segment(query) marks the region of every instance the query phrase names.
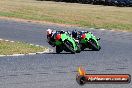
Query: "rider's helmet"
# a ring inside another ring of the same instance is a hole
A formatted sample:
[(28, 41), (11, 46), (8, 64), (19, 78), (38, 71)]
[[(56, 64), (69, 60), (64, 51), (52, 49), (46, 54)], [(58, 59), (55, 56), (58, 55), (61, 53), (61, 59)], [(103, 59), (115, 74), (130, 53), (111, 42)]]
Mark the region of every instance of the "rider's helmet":
[(63, 30), (60, 31), (61, 35), (62, 34), (66, 32)]
[(75, 30), (72, 31), (72, 36), (73, 38), (77, 38), (77, 31)]
[(52, 34), (52, 30), (51, 29), (47, 29), (49, 30), (45, 30), (47, 31), (47, 35), (48, 35)]
[(45, 31), (47, 31), (47, 36), (51, 37), (52, 35), (53, 30), (49, 29)]

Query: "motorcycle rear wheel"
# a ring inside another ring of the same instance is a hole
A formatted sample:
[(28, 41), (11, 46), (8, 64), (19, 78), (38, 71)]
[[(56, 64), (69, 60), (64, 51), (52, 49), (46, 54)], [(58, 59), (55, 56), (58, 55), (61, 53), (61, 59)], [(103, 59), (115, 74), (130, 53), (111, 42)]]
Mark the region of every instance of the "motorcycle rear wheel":
[(82, 44), (80, 45), (81, 51), (84, 51), (85, 47), (86, 48), (84, 44)]
[(77, 46), (78, 49), (77, 49), (76, 53), (80, 53), (81, 51), (81, 44), (78, 43)]
[(58, 54), (63, 51), (63, 47), (61, 46), (56, 46), (56, 53), (58, 53)]

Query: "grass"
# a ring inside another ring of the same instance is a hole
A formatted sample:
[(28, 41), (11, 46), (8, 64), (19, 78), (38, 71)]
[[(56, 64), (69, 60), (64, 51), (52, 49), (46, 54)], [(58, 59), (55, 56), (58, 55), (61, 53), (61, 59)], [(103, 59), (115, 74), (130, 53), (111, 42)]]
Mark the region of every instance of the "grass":
[(30, 45), (26, 43), (21, 42), (17, 43), (19, 42), (14, 42), (0, 41), (0, 55), (7, 55), (18, 54), (22, 54), (33, 53), (43, 51), (47, 49), (43, 47), (41, 47)]
[(104, 6), (83, 4), (73, 3), (55, 2), (50, 1), (46, 1), (28, 0), (1, 0), (0, 3), (0, 16), (12, 17), (25, 19), (32, 20), (44, 21), (56, 23), (80, 26), (83, 27), (87, 27), (102, 28), (118, 30), (123, 30), (132, 31), (132, 8), (130, 7), (122, 7)]

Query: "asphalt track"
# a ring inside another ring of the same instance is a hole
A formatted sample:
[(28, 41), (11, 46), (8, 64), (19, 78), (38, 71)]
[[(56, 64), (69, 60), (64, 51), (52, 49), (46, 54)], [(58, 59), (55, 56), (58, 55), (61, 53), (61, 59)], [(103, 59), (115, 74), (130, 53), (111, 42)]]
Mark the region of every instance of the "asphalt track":
[(87, 50), (80, 52), (82, 53), (75, 54), (71, 54), (63, 52), (62, 54), (56, 54), (55, 52), (46, 54), (41, 54), (28, 56), (8, 57), (0, 57), (0, 88), (132, 88), (132, 83), (128, 84), (89, 84), (82, 86), (78, 85), (75, 79), (77, 71), (77, 67), (81, 65), (85, 68), (87, 72), (91, 74), (94, 73), (104, 73), (108, 74), (113, 73), (117, 74), (120, 73), (120, 74), (124, 73), (131, 74), (132, 76), (132, 33), (124, 32), (117, 32), (102, 30), (92, 30), (84, 28), (70, 27), (61, 27), (53, 25), (49, 25), (18, 22), (12, 21), (0, 20), (0, 38), (17, 41), (22, 41), (30, 43), (38, 44), (50, 47), (51, 48), (47, 43), (46, 41), (46, 37), (45, 30), (48, 28), (59, 30), (71, 30), (75, 29), (80, 30), (88, 30), (92, 32), (97, 36), (101, 37), (100, 45), (101, 43), (102, 49), (99, 51), (91, 51)]

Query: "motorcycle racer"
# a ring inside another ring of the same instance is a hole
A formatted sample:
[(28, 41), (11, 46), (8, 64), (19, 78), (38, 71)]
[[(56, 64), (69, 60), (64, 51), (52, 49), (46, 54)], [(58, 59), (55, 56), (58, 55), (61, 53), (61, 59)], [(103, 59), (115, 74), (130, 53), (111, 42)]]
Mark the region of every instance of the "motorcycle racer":
[(54, 41), (55, 42), (54, 36), (57, 32), (58, 33), (62, 34), (66, 32), (62, 30), (60, 31), (52, 30), (50, 29), (45, 30), (47, 31), (47, 39), (49, 44), (53, 47), (55, 47)]
[(77, 39), (78, 35), (76, 30), (73, 30), (72, 33), (72, 37), (75, 39)]
[(53, 30), (49, 29), (45, 31), (47, 31), (47, 40), (50, 45), (54, 47), (54, 41), (55, 41), (53, 37), (56, 32), (56, 30)]

